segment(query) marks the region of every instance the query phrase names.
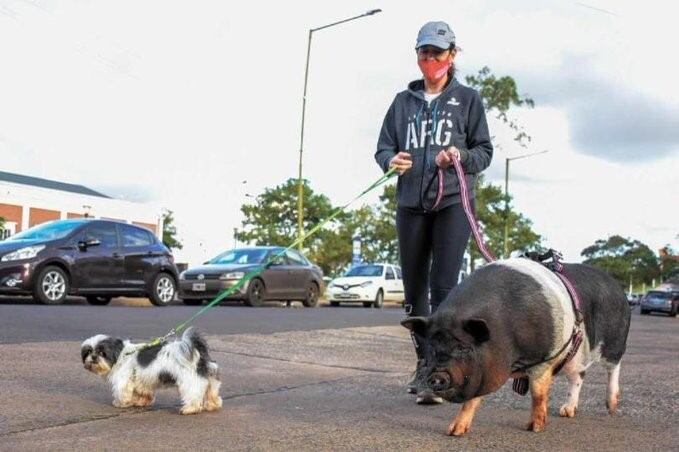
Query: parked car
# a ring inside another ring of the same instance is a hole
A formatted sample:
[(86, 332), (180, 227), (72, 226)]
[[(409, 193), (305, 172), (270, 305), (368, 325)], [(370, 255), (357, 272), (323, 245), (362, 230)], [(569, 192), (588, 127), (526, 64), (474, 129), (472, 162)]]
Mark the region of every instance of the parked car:
[(640, 305), (640, 314), (644, 315), (654, 311), (666, 313), (672, 317), (676, 317), (679, 310), (679, 291), (669, 291), (651, 290), (642, 298)]
[(155, 235), (146, 229), (122, 222), (94, 219), (71, 219), (53, 221), (33, 227), (0, 242), (0, 294), (9, 295), (31, 294), (36, 301), (45, 304), (61, 304), (69, 294), (84, 296), (91, 305), (107, 305), (114, 296), (144, 296), (149, 298), (154, 305), (163, 306), (171, 302), (175, 296), (178, 275), (171, 252)]
[[(243, 300), (247, 306), (261, 306), (265, 300), (300, 301), (307, 307), (315, 307), (323, 287), (323, 274), (321, 268), (311, 262), (301, 253), (295, 250), (287, 250), (283, 255), (234, 293), (224, 299), (231, 300)], [(272, 246), (258, 246), (228, 250), (200, 266), (186, 270), (180, 274), (179, 296), (186, 305), (199, 305), (234, 285), (245, 275), (268, 261), (285, 249)]]
[(631, 294), (627, 293), (627, 299), (630, 306), (635, 306), (639, 304), (643, 296), (642, 294)]
[(400, 267), (383, 263), (357, 265), (346, 272), (344, 276), (333, 280), (329, 285), (327, 291), (331, 306), (338, 306), (344, 302), (362, 302), (364, 307), (370, 307), (381, 308), (385, 300), (403, 302), (404, 298), (403, 280)]

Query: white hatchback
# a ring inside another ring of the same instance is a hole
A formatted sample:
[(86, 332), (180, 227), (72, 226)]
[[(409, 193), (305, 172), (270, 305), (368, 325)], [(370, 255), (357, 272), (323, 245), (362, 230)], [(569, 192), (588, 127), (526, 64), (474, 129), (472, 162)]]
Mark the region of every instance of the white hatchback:
[(403, 302), (404, 298), (403, 280), (400, 267), (384, 263), (362, 264), (353, 267), (343, 276), (331, 281), (327, 289), (327, 297), (333, 307), (343, 302), (362, 302), (364, 307), (371, 307), (380, 308), (385, 300)]

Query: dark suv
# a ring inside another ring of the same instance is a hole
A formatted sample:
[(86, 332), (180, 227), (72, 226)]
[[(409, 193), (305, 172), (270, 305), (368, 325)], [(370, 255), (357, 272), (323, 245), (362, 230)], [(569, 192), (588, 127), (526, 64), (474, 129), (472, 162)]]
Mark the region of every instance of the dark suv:
[(54, 221), (36, 226), (0, 242), (0, 294), (32, 294), (37, 301), (44, 304), (61, 304), (69, 294), (84, 296), (91, 305), (107, 305), (113, 296), (146, 296), (157, 306), (167, 305), (174, 299), (178, 280), (177, 271), (171, 251), (147, 229), (120, 222), (94, 219), (70, 219)]

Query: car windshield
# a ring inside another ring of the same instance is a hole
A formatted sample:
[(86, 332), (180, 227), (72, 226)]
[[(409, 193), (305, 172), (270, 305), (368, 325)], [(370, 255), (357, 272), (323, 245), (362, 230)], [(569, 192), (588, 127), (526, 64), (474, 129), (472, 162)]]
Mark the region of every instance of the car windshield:
[(358, 266), (351, 269), (344, 275), (347, 277), (377, 277), (382, 276), (383, 270), (383, 266), (379, 265), (365, 265), (361, 266)]
[(649, 292), (647, 295), (648, 299), (660, 299), (665, 300), (670, 298), (672, 293), (668, 292), (652, 291), (654, 292)]
[(10, 237), (6, 240), (24, 240), (47, 241), (60, 239), (65, 237), (83, 224), (83, 220), (61, 220), (42, 224), (31, 228)]
[(209, 261), (210, 264), (249, 264), (262, 263), (267, 254), (268, 250), (264, 249), (258, 249), (240, 249), (230, 250), (222, 254), (221, 254)]

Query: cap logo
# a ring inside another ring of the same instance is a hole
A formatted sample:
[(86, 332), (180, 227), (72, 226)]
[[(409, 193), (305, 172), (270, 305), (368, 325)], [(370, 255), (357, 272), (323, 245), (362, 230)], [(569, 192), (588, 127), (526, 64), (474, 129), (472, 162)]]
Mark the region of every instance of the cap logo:
[(446, 30), (442, 29), (438, 29), (440, 30), (437, 30), (437, 34), (440, 35), (444, 35), (446, 34)]

